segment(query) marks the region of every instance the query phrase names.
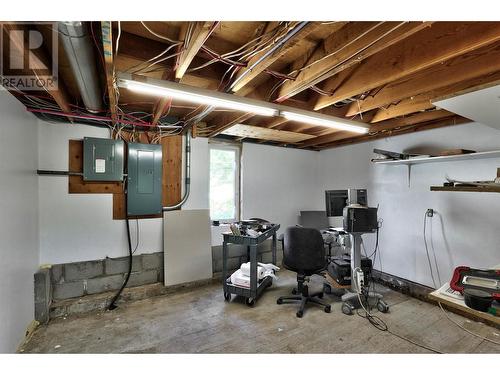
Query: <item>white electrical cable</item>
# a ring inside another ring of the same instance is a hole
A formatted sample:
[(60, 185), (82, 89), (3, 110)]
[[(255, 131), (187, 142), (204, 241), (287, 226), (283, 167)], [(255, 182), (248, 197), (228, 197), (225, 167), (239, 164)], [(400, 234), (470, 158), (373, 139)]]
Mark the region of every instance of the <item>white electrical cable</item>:
[(494, 344), (499, 345), (500, 345), (500, 342), (492, 340), (481, 335), (475, 333), (462, 326), (462, 325), (451, 318), (446, 312), (440, 302), (438, 302), (438, 304), (444, 314), (448, 320), (449, 320), (463, 330), (472, 335), (476, 337)]

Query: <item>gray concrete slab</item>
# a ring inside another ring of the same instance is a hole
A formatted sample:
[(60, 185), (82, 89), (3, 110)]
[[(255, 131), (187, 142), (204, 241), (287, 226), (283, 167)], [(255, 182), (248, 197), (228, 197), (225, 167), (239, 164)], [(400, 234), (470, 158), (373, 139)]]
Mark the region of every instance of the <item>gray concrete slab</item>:
[[(430, 353), (427, 349), (418, 346), (387, 332), (379, 331), (366, 320), (358, 316), (347, 316), (341, 313), (341, 304), (336, 296), (325, 296), (332, 304), (332, 311), (329, 315), (316, 306), (307, 307), (303, 319), (295, 318), (295, 305), (276, 305), (277, 297), (289, 294), (295, 283), (295, 274), (283, 270), (280, 274), (280, 280), (265, 292), (254, 308), (247, 307), (241, 298), (235, 298), (229, 303), (224, 301), (220, 284), (212, 284), (189, 290), (181, 290), (176, 293), (123, 304), (115, 311), (54, 319), (46, 326), (39, 328), (22, 350), (31, 353)], [(389, 314), (377, 313), (387, 324), (392, 332), (445, 353), (500, 353), (500, 346), (482, 340), (468, 334), (449, 321), (438, 307), (389, 290), (380, 285), (376, 287), (384, 293), (391, 309)], [(455, 321), (478, 333), (500, 342), (499, 331), (491, 327), (448, 313)]]

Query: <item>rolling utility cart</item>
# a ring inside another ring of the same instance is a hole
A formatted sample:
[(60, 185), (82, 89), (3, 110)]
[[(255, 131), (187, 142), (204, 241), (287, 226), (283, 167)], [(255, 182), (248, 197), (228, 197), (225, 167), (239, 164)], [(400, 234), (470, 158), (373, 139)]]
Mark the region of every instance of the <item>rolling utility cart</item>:
[[(223, 243), (222, 258), (223, 262), (222, 273), (223, 287), (224, 297), (226, 301), (230, 301), (232, 293), (238, 295), (245, 297), (245, 301), (248, 306), (253, 306), (255, 302), (266, 288), (272, 285), (272, 278), (267, 276), (259, 282), (257, 275), (257, 249), (258, 245), (272, 236), (272, 262), (276, 265), (277, 231), (281, 226), (278, 224), (272, 224), (271, 227), (262, 233), (257, 237), (253, 237), (241, 235), (235, 235), (231, 233), (223, 233)], [(229, 244), (247, 245), (247, 251), (249, 255), (250, 267), (250, 288), (233, 285), (230, 277), (227, 273), (227, 266), (228, 250)]]

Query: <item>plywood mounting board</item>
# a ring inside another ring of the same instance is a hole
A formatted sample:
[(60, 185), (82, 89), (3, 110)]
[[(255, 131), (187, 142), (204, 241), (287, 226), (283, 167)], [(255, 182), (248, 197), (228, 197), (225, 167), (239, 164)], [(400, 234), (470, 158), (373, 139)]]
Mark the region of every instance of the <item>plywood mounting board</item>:
[(224, 134), (238, 137), (251, 138), (273, 141), (288, 143), (295, 143), (304, 141), (316, 137), (313, 135), (308, 134), (265, 128), (261, 127), (242, 124), (236, 124), (221, 133)]

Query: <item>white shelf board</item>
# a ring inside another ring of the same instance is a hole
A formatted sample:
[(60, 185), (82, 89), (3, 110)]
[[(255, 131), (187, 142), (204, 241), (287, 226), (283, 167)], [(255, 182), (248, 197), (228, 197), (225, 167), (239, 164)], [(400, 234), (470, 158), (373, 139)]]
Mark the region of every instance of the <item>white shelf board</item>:
[(480, 152), (465, 154), (445, 156), (440, 156), (432, 157), (417, 159), (393, 160), (389, 160), (373, 161), (374, 164), (395, 165), (409, 165), (429, 163), (438, 162), (459, 161), (464, 160), (469, 160), (500, 157), (500, 149), (495, 151)]

